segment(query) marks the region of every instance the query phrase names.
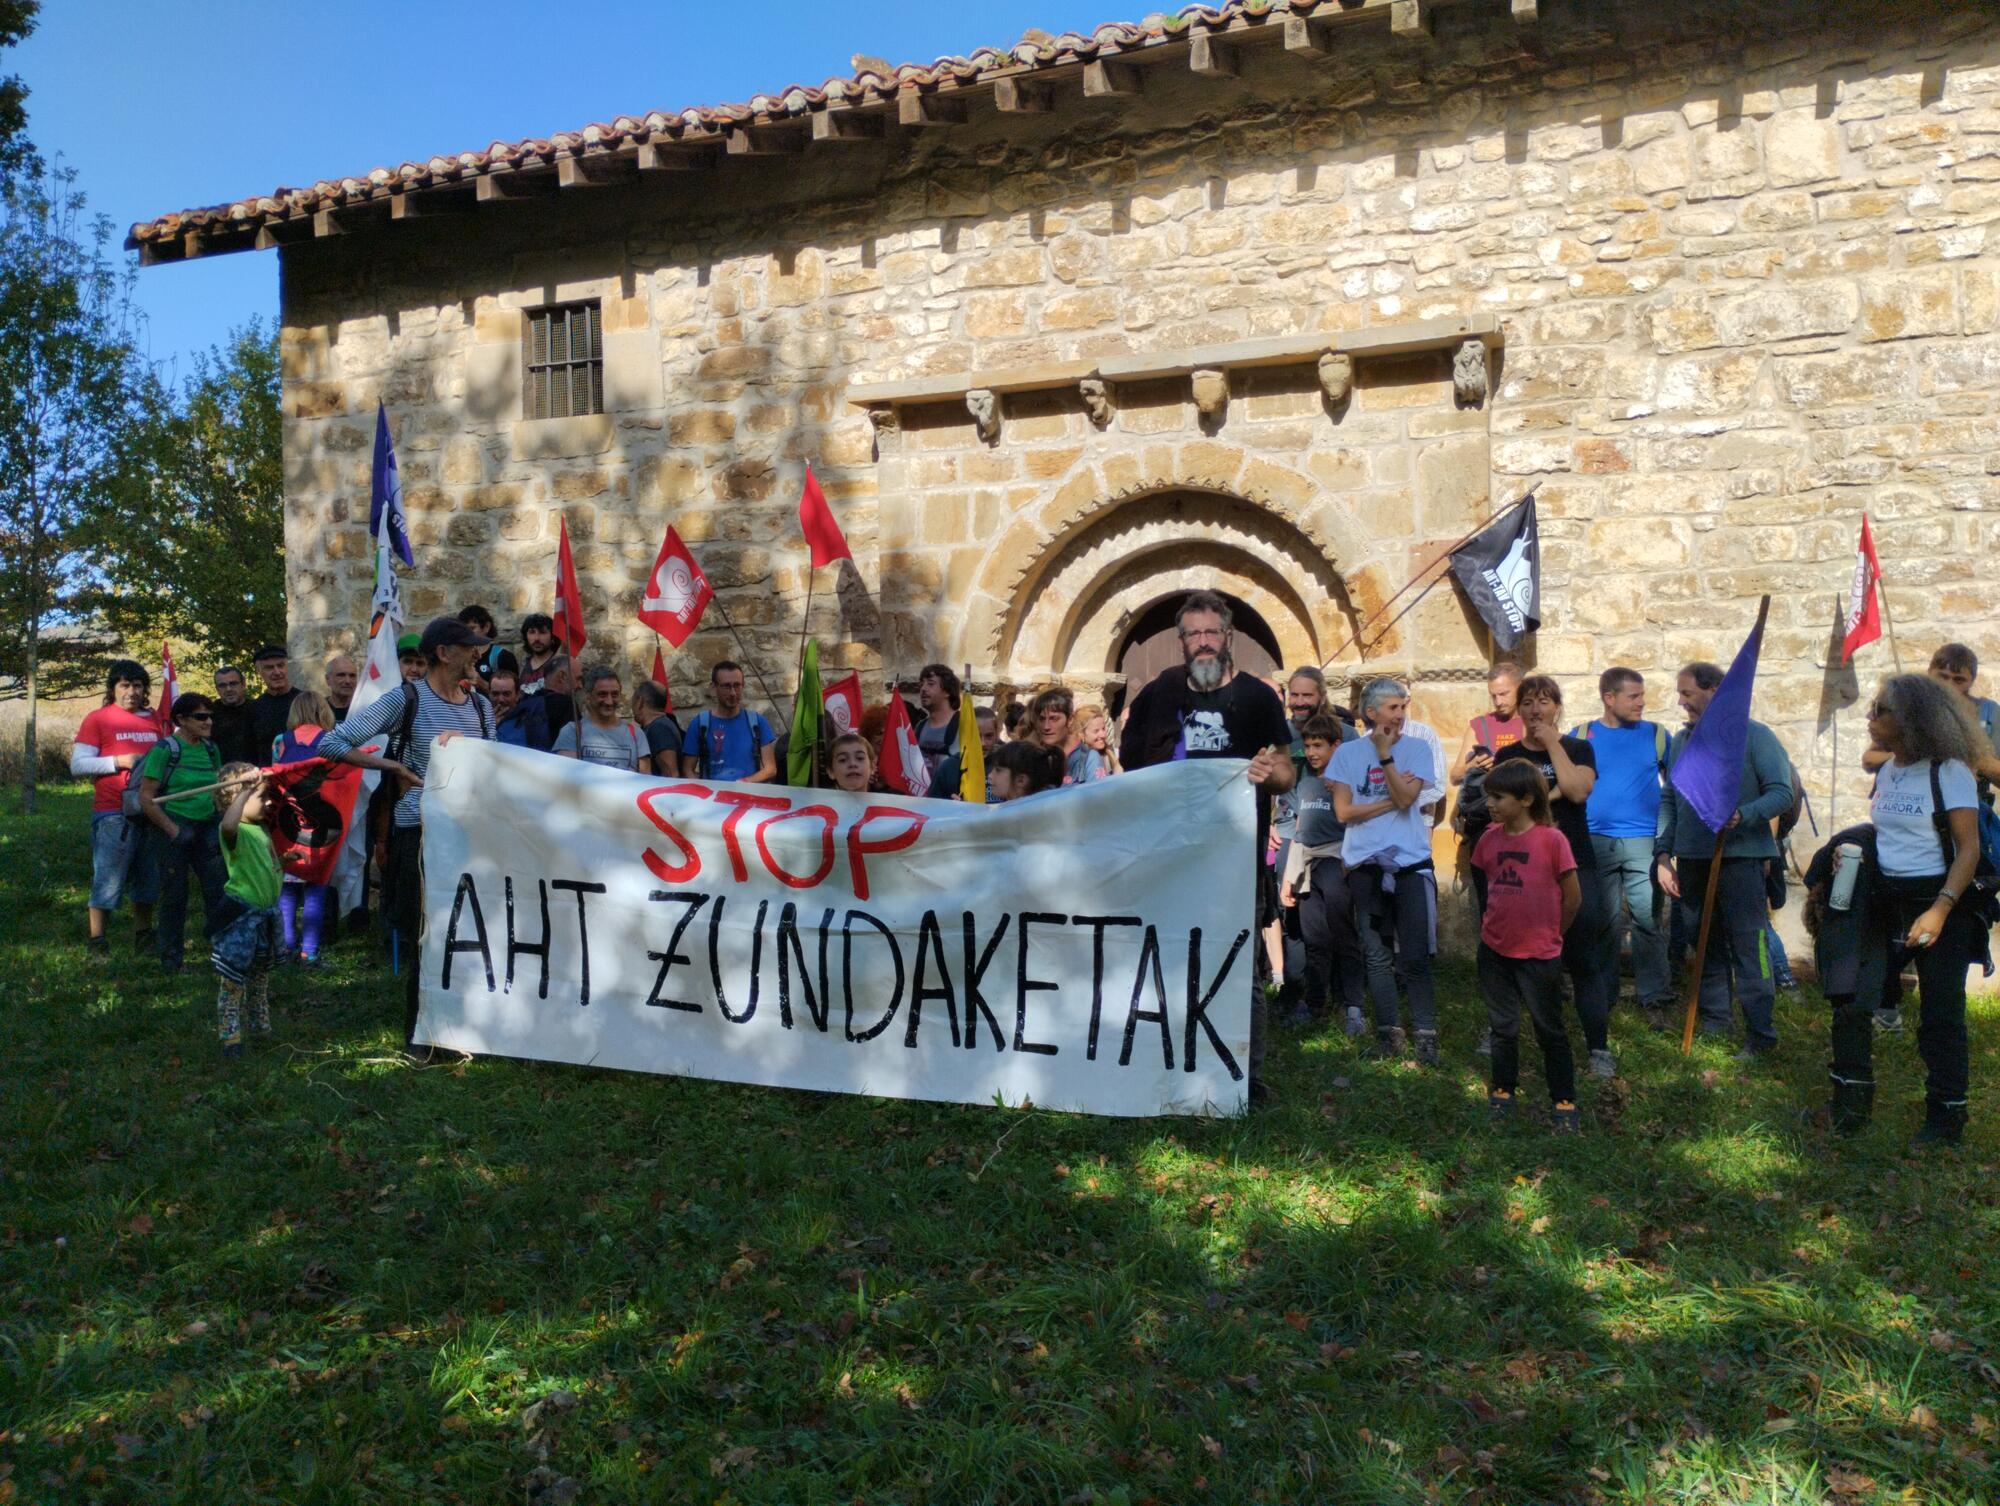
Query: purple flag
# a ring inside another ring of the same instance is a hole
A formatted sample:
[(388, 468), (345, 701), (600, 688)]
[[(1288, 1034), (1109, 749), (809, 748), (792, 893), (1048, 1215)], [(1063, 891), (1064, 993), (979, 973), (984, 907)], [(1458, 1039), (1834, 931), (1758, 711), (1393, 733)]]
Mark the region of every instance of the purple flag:
[(1752, 695), (1769, 599), (1764, 597), (1756, 623), (1687, 739), (1670, 773), (1671, 782), (1711, 831), (1721, 832), (1738, 810), (1748, 736)]
[(384, 406), (378, 400), (378, 420), (375, 439), (371, 485), (370, 538), (379, 538), (385, 522), (390, 546), (394, 554), (407, 566), (413, 565), (413, 554), (408, 535), (396, 460)]

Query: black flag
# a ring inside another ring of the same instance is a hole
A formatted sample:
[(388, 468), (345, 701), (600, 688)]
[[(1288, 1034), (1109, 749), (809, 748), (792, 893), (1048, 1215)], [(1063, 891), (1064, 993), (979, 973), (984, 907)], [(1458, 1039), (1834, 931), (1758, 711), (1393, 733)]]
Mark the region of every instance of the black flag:
[(1509, 509), (1451, 554), (1450, 567), (1490, 630), (1497, 649), (1513, 650), (1527, 632), (1539, 629), (1539, 542), (1535, 499), (1531, 492), (1523, 502)]
[(1832, 634), (1826, 652), (1821, 695), (1817, 721), (1817, 733), (1824, 735), (1839, 711), (1855, 704), (1861, 697), (1856, 669), (1845, 648), (1846, 608), (1839, 596), (1834, 597)]

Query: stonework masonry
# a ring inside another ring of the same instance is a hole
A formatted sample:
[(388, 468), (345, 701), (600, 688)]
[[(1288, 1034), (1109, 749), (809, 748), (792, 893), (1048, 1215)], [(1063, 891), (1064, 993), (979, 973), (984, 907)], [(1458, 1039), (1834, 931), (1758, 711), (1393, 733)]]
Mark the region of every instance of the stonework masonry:
[[(1973, 4), (1643, 5), (1577, 0), (1526, 29), (1499, 4), (1441, 11), (1434, 43), (1355, 32), (1330, 59), (1244, 48), (1235, 78), (1149, 65), (1141, 94), (1004, 117), (975, 100), (966, 123), (726, 163), (663, 185), (588, 187), (283, 248), (288, 573), (295, 653), (355, 644), (371, 587), (366, 501), (374, 405), (389, 405), (419, 557), (407, 594), (417, 617), (483, 599), (509, 624), (549, 604), (558, 515), (568, 518), (595, 642), (633, 668), (653, 652), (632, 612), (666, 522), (691, 542), (769, 677), (787, 687), (807, 581), (794, 504), (810, 459), (856, 552), (819, 579), (812, 620), (831, 664), (908, 676), (929, 659), (971, 664), (980, 684), (1103, 686), (1133, 621), (1165, 594), (1216, 583), (1257, 609), (1287, 659), (1416, 672), (1419, 708), (1453, 740), (1480, 704), (1485, 634), (1447, 583), (1362, 658), (1346, 641), (1357, 621), (1494, 505), (1539, 487), (1547, 614), (1523, 657), (1563, 681), (1576, 720), (1596, 711), (1595, 674), (1615, 662), (1648, 672), (1654, 713), (1672, 720), (1672, 669), (1734, 651), (1763, 592), (1774, 597), (1758, 703), (1818, 793), (1833, 775), (1814, 721), (1827, 636), (1864, 507), (1872, 515), (1906, 663), (1957, 637), (2000, 667), (2000, 412), (2000, 22)], [(1242, 369), (1004, 391), (985, 374), (1453, 318), (1487, 320), (1489, 395), (1468, 403), (1452, 381), (1461, 342), (1352, 361), (1353, 392), (1333, 402), (1314, 358)], [(608, 413), (591, 419), (521, 420), (522, 311), (572, 297), (602, 300)], [(996, 396), (989, 439), (964, 398), (860, 406), (858, 386), (955, 375)], [(741, 654), (713, 617), (673, 667), (677, 698), (692, 703), (713, 659)], [(1842, 721), (1843, 751), (1861, 748), (1859, 708)], [(1886, 645), (1866, 651), (1864, 678), (1889, 666)]]

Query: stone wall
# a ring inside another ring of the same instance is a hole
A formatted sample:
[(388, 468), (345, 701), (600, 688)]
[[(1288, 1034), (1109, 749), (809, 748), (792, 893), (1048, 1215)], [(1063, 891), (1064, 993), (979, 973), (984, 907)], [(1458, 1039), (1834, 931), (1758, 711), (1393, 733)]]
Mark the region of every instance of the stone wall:
[[(1090, 685), (1109, 668), (1121, 624), (1155, 594), (1210, 576), (1260, 606), (1290, 657), (1332, 654), (1353, 624), (1492, 501), (1541, 487), (1547, 614), (1526, 657), (1563, 679), (1578, 717), (1595, 710), (1595, 672), (1621, 662), (1651, 674), (1655, 713), (1670, 715), (1672, 667), (1734, 650), (1763, 591), (1775, 596), (1759, 706), (1820, 790), (1832, 772), (1813, 729), (1821, 660), (1864, 506), (1873, 514), (1906, 661), (1955, 636), (2000, 663), (2000, 592), (1993, 591), (2000, 346), (2000, 26), (1973, 5), (1765, 6), (1576, 4), (1525, 30), (1500, 7), (1448, 9), (1429, 48), (1358, 34), (1328, 61), (1246, 49), (1234, 80), (1149, 66), (1144, 95), (1001, 118), (976, 102), (968, 125), (823, 148), (779, 163), (730, 159), (696, 183), (586, 190), (313, 242), (284, 250), (288, 548), (295, 650), (353, 643), (368, 599), (367, 468), (375, 401), (390, 404), (420, 555), (408, 595), (417, 615), (484, 598), (506, 622), (548, 604), (557, 511), (568, 516), (595, 632), (638, 665), (652, 642), (626, 623), (666, 521), (694, 544), (752, 652), (786, 686), (806, 584), (794, 510), (801, 464), (811, 459), (855, 547), (855, 566), (821, 573), (813, 620), (835, 663), (907, 673), (936, 656), (1016, 684), (1056, 673)], [(1125, 385), (1101, 428), (1071, 390), (1003, 397), (1000, 439), (982, 442), (962, 404), (911, 405), (879, 440), (850, 385), (1449, 317), (1496, 319), (1492, 400), (1459, 406), (1442, 353), (1363, 361), (1350, 403), (1324, 403), (1309, 366), (1239, 374), (1220, 423), (1202, 423), (1184, 379)], [(519, 310), (577, 295), (604, 299), (610, 413), (598, 421), (519, 422)], [(1486, 661), (1483, 635), (1444, 586), (1376, 650), (1384, 665), (1466, 671)], [(1475, 684), (1432, 679), (1419, 704), (1453, 738), (1480, 698)], [(713, 618), (673, 670), (684, 703), (714, 658), (741, 655)]]

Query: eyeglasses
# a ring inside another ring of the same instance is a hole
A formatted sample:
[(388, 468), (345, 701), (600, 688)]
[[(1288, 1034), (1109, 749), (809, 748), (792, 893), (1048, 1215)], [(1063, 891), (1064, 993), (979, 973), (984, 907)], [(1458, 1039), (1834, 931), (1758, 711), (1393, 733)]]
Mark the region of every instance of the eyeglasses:
[(1179, 635), (1183, 641), (1222, 641), (1227, 635), (1226, 629), (1181, 629)]

